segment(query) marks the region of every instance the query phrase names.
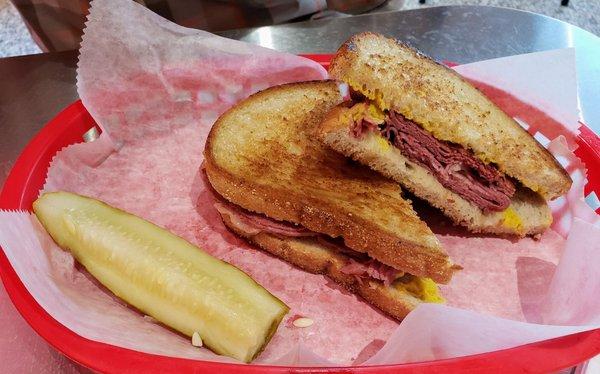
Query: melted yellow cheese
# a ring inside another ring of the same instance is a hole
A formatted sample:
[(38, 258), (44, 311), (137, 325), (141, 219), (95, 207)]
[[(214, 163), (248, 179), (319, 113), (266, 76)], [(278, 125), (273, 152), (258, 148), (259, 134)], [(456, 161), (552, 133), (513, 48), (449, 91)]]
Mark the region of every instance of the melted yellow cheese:
[(512, 206), (510, 206), (502, 213), (503, 217), (503, 220), (502, 224), (506, 227), (514, 229), (517, 231), (521, 231), (523, 228), (523, 222), (521, 218)]
[(445, 302), (444, 298), (440, 294), (437, 284), (432, 279), (412, 276), (407, 274), (402, 278), (396, 281), (393, 286), (399, 290), (403, 290), (415, 297), (425, 302), (434, 303), (441, 303)]
[(345, 122), (356, 122), (360, 120), (365, 118), (372, 122), (376, 124), (381, 124), (385, 122), (385, 113), (372, 103), (362, 102), (354, 105), (346, 110), (342, 112), (341, 116), (340, 121)]
[(380, 124), (385, 122), (385, 120), (386, 116), (384, 112), (375, 105), (371, 103), (369, 103), (366, 113), (368, 118), (375, 121), (375, 123)]
[(387, 139), (380, 135), (375, 135), (376, 137), (376, 142), (378, 147), (380, 151), (385, 152), (386, 152), (391, 149), (391, 145), (389, 141)]
[(351, 79), (344, 79), (345, 82), (355, 91), (360, 93), (372, 101), (377, 105), (379, 109), (384, 110), (389, 110), (388, 106), (384, 102), (382, 93), (378, 90), (372, 91), (365, 88), (361, 87), (358, 83)]
[[(385, 122), (386, 114), (371, 102), (362, 102), (356, 104), (342, 112), (338, 120), (342, 123), (355, 123), (363, 119), (366, 119), (375, 124), (381, 124)], [(373, 134), (375, 137), (375, 142), (376, 146), (379, 151), (386, 152), (391, 149), (391, 145), (387, 139), (377, 134)]]

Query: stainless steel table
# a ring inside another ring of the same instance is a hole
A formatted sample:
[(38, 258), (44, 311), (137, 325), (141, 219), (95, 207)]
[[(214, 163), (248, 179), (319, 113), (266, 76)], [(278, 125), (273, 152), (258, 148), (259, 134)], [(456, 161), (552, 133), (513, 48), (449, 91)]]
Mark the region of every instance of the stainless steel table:
[(373, 31), (385, 34), (407, 42), (438, 60), (465, 63), (500, 57), (568, 47), (576, 47), (579, 91), (583, 115), (588, 125), (600, 134), (600, 88), (600, 38), (580, 28), (552, 18), (528, 12), (505, 8), (481, 6), (447, 6), (333, 19), (319, 22), (294, 24), (224, 32), (222, 35), (282, 51), (294, 53), (332, 53), (350, 36), (361, 31)]
[[(224, 32), (225, 36), (292, 53), (332, 53), (348, 36), (361, 31), (377, 31), (408, 42), (436, 59), (464, 63), (497, 57), (574, 46), (577, 51), (578, 82), (583, 116), (589, 126), (600, 133), (600, 73), (600, 38), (575, 26), (545, 16), (510, 9), (474, 6), (456, 6), (429, 8), (399, 12), (392, 12)], [(60, 110), (77, 99), (75, 80), (76, 51), (0, 59), (0, 185), (2, 185), (11, 166), (24, 146), (38, 130)], [(78, 369), (45, 345), (16, 313), (4, 291), (0, 292), (0, 360), (9, 372), (18, 372), (31, 370), (53, 372), (77, 371)]]

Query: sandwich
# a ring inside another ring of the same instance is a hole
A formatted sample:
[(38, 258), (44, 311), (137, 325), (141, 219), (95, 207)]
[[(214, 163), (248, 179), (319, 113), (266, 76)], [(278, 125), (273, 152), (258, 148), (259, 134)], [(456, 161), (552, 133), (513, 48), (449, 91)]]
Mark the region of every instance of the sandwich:
[(453, 221), (475, 232), (522, 236), (541, 234), (551, 223), (553, 218), (546, 202), (568, 192), (572, 180), (550, 153), (512, 119), (457, 73), (402, 43), (374, 33), (362, 33), (352, 37), (340, 47), (331, 63), (329, 76), (349, 84), (354, 101), (338, 106), (329, 112), (319, 128), (318, 136), (328, 146), (394, 180), (417, 197), (439, 209)]
[(220, 116), (211, 129), (204, 150), (204, 168), (207, 178), (217, 197), (215, 205), (227, 227), (250, 242), (300, 268), (313, 273), (324, 274), (394, 318), (402, 319), (421, 302), (442, 302), (436, 283), (447, 283), (460, 267), (452, 262), (433, 233), (414, 211), (410, 201), (404, 199), (398, 184), (332, 150), (315, 137), (317, 127), (328, 112), (343, 101), (339, 81), (313, 81), (272, 87), (253, 95), (236, 105)]

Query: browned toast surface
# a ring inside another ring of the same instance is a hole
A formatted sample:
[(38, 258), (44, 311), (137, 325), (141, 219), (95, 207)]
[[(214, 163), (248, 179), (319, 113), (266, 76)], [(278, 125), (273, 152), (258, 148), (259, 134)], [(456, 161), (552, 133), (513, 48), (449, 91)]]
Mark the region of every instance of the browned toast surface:
[(340, 47), (330, 66), (330, 77), (347, 82), (354, 89), (377, 103), (381, 109), (393, 110), (422, 126), (439, 139), (459, 144), (473, 151), (478, 158), (487, 163), (494, 163), (504, 173), (519, 180), (522, 184), (541, 195), (546, 199), (553, 199), (568, 192), (572, 180), (550, 153), (512, 119), (457, 73), (398, 41), (372, 33), (362, 33), (354, 36)]
[(218, 119), (210, 132), (205, 149), (207, 177), (217, 192), (228, 200), (248, 210), (265, 214), (272, 218), (300, 224), (310, 230), (334, 237), (343, 237), (347, 246), (357, 251), (364, 252), (390, 266), (418, 276), (428, 277), (445, 284), (459, 267), (452, 263), (429, 228), (417, 216), (409, 202), (403, 199), (398, 185), (365, 167), (358, 165), (321, 143), (316, 137), (316, 128), (328, 111), (342, 100), (338, 90), (338, 82), (322, 81), (285, 85), (271, 88), (254, 95), (232, 108)]

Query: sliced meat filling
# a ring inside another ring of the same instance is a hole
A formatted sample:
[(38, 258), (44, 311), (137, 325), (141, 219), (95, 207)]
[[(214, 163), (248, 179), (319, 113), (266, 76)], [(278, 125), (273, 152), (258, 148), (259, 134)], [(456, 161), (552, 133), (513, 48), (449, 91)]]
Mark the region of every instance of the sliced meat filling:
[(340, 238), (336, 239), (331, 238), (315, 233), (318, 237), (320, 243), (336, 252), (342, 253), (349, 258), (345, 266), (340, 269), (342, 273), (355, 276), (359, 282), (368, 277), (382, 281), (384, 285), (389, 286), (397, 279), (403, 276), (405, 273), (371, 258), (365, 253), (355, 251), (347, 247)]
[(303, 227), (291, 224), (286, 222), (276, 221), (266, 217), (266, 216), (246, 211), (228, 202), (217, 202), (213, 204), (221, 216), (228, 215), (230, 219), (237, 220), (237, 226), (249, 235), (255, 235), (261, 232), (265, 232), (282, 236), (292, 237), (315, 236), (317, 234)]
[(404, 273), (369, 257), (364, 253), (357, 252), (345, 246), (341, 240), (330, 238), (318, 233), (309, 230), (301, 226), (294, 225), (286, 222), (276, 221), (263, 215), (247, 211), (233, 204), (223, 201), (219, 201), (214, 204), (215, 207), (222, 216), (227, 216), (231, 220), (235, 220), (237, 227), (249, 235), (256, 235), (262, 232), (275, 235), (287, 237), (303, 237), (312, 236), (317, 238), (321, 244), (332, 250), (348, 256), (347, 264), (339, 270), (343, 273), (354, 276), (361, 282), (366, 278), (372, 278), (381, 281), (384, 285), (389, 286), (397, 279), (403, 276)]
[(359, 138), (369, 131), (377, 131), (399, 150), (405, 157), (430, 171), (442, 185), (478, 207), (485, 212), (502, 211), (508, 207), (515, 192), (515, 185), (495, 167), (484, 163), (475, 157), (472, 152), (459, 145), (437, 139), (414, 122), (395, 112), (390, 112), (383, 123), (378, 125), (373, 123), (366, 119), (357, 120), (351, 128), (351, 132), (354, 137)]

